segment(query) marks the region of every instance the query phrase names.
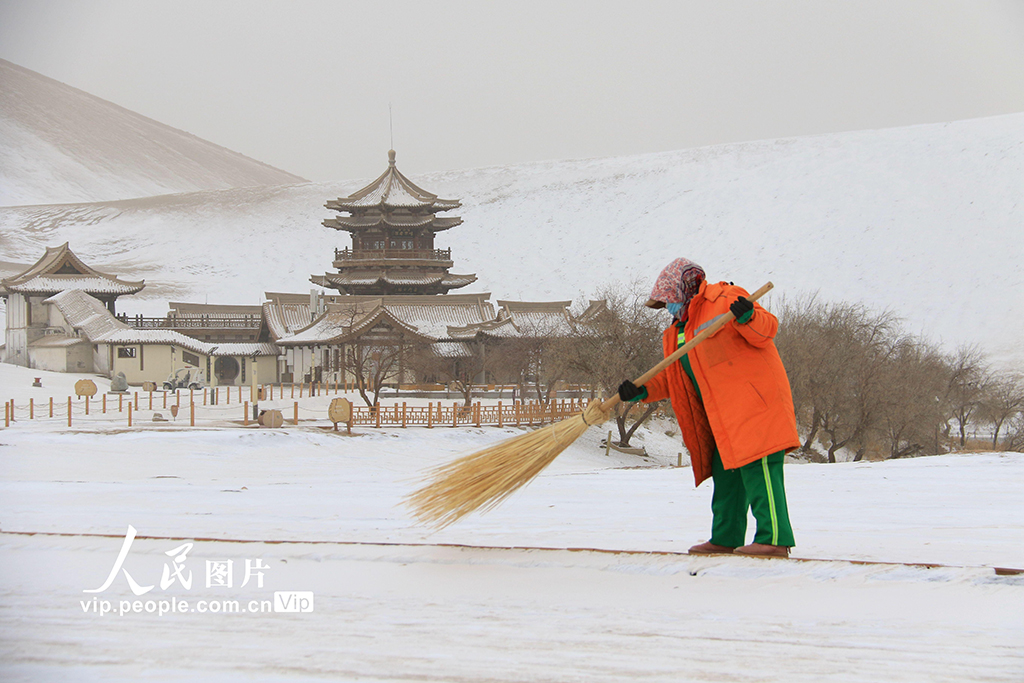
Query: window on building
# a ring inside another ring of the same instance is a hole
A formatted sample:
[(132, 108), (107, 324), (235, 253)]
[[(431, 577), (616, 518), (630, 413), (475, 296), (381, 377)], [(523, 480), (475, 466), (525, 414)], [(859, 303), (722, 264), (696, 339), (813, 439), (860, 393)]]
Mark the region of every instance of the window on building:
[(136, 358), (136, 351), (137, 351), (135, 347), (118, 347), (118, 358)]
[(199, 367), (200, 363), (200, 359), (197, 355), (190, 353), (186, 351), (182, 351), (182, 359), (185, 364), (195, 367)]

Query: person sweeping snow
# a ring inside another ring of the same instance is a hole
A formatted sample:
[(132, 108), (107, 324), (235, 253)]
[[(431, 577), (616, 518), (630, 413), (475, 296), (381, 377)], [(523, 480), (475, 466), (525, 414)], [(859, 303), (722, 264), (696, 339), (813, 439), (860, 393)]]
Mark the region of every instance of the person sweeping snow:
[[(640, 387), (626, 379), (617, 391), (622, 401), (652, 402), (669, 398), (690, 455), (696, 486), (710, 477), (713, 481), (711, 540), (691, 547), (690, 554), (733, 553), (787, 558), (795, 542), (789, 519), (783, 480), (783, 456), (800, 445), (789, 381), (773, 340), (778, 328), (778, 319), (759, 305), (748, 300), (746, 290), (727, 282), (707, 283), (702, 267), (682, 257), (671, 262), (658, 276), (647, 307), (668, 309), (674, 320), (663, 336), (663, 350), (667, 357), (729, 310), (736, 318)], [(753, 512), (757, 525), (754, 542), (745, 546), (748, 508)]]

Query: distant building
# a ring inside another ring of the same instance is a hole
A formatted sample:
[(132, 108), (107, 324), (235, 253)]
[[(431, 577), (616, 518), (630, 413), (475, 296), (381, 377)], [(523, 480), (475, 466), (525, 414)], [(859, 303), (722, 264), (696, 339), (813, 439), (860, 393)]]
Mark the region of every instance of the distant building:
[[(263, 306), (171, 302), (164, 317), (115, 315), (116, 297), (141, 291), (145, 282), (128, 282), (85, 265), (66, 245), (49, 249), (33, 267), (0, 262), (0, 296), (8, 298), (5, 361), (48, 370), (114, 375), (123, 371), (130, 384), (159, 383), (181, 370), (204, 385), (238, 386), (273, 382), (352, 381), (374, 375), (393, 384), (432, 383), (451, 375), (455, 366), (472, 375), (472, 382), (493, 381), (492, 350), (517, 339), (528, 344), (572, 334), (571, 302), (500, 302), (497, 313), (487, 293), (449, 294), (476, 281), (476, 275), (451, 274), (451, 251), (434, 248), (435, 233), (461, 225), (462, 218), (437, 215), (461, 207), (459, 200), (441, 199), (416, 185), (398, 171), (392, 149), (386, 172), (356, 193), (325, 204), (341, 216), (323, 221), (325, 226), (352, 234), (352, 248), (335, 250), (334, 273), (311, 277), (312, 282), (338, 293), (267, 293)], [(593, 304), (581, 320), (596, 310)]]
[[(128, 281), (100, 271), (84, 263), (66, 244), (46, 249), (44, 255), (34, 264), (18, 272), (11, 272), (12, 264), (7, 264), (7, 276), (0, 280), (0, 296), (7, 301), (7, 321), (3, 361), (26, 367), (38, 367), (40, 359), (46, 358), (44, 365), (62, 367), (67, 371), (94, 372), (93, 352), (77, 334), (68, 334), (68, 329), (50, 319), (51, 311), (46, 302), (50, 297), (67, 290), (78, 290), (92, 297), (112, 315), (117, 297), (138, 293), (146, 286), (144, 281)], [(101, 358), (98, 366), (103, 367)]]
[(343, 215), (322, 221), (326, 227), (349, 232), (352, 237), (352, 248), (335, 249), (333, 265), (337, 272), (309, 278), (314, 284), (349, 295), (438, 295), (469, 285), (478, 279), (474, 276), (448, 273), (453, 264), (450, 250), (435, 249), (434, 234), (461, 225), (460, 217), (441, 217), (436, 214), (460, 208), (459, 200), (441, 199), (414, 184), (396, 168), (394, 150), (390, 150), (388, 169), (373, 182), (350, 196), (327, 202), (326, 207)]

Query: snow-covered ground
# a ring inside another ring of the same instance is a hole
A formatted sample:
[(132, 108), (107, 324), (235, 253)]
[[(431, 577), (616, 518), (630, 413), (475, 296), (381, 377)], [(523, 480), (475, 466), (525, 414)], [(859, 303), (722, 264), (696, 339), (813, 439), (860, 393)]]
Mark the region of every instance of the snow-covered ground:
[[(636, 678), (655, 681), (1019, 681), (1024, 675), (1024, 576), (997, 576), (991, 567), (1024, 567), (1024, 453), (983, 453), (872, 463), (787, 465), (787, 489), (800, 557), (947, 564), (945, 568), (678, 556), (691, 544), (708, 538), (710, 486), (694, 489), (690, 468), (669, 467), (679, 446), (669, 439), (648, 443), (655, 463), (599, 449), (600, 429), (591, 429), (536, 480), (497, 509), (440, 531), (415, 526), (401, 503), (425, 469), (520, 432), (512, 428), (358, 429), (352, 438), (309, 426), (282, 430), (134, 428), (97, 422), (72, 431), (53, 423), (21, 420), (0, 436), (0, 677), (14, 681), (257, 680), (619, 681)], [(112, 570), (129, 524), (139, 531), (122, 567), (149, 592), (136, 598), (123, 573), (97, 594)], [(272, 612), (276, 592), (312, 591), (313, 612)], [(232, 587), (207, 586), (207, 562), (232, 561)], [(265, 575), (262, 587), (255, 572), (243, 588), (246, 564)], [(612, 555), (598, 550), (664, 551)], [(184, 550), (181, 578), (172, 570)]]

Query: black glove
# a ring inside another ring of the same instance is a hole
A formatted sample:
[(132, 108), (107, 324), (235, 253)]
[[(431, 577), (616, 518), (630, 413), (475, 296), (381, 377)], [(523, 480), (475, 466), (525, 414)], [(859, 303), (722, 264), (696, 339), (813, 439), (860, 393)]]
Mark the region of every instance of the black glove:
[(622, 401), (627, 402), (641, 400), (646, 397), (648, 393), (645, 387), (636, 387), (631, 380), (626, 380), (619, 385), (618, 394)]
[(740, 296), (736, 301), (731, 304), (730, 310), (735, 317), (738, 324), (745, 324), (749, 322), (752, 316), (754, 308), (754, 304), (744, 297)]

